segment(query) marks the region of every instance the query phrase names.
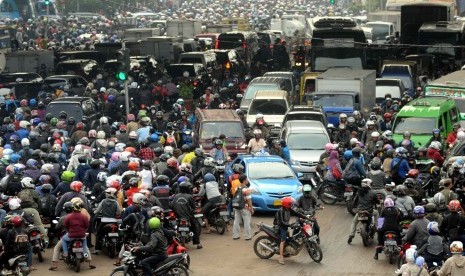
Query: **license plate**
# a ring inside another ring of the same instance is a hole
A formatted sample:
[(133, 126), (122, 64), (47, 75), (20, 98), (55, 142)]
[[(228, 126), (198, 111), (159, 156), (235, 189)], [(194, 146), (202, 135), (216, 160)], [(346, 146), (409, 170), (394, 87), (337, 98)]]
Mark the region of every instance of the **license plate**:
[(72, 251), (75, 252), (81, 252), (82, 253), (83, 252), (83, 248), (73, 248)]
[(392, 245), (396, 246), (397, 245), (397, 241), (393, 240), (388, 240), (383, 243), (388, 246)]
[(194, 217), (197, 218), (203, 217), (203, 214), (195, 214)]
[(273, 205), (276, 206), (281, 206), (282, 204), (282, 200), (274, 200)]
[(108, 233), (108, 236), (111, 237), (118, 237), (119, 235), (119, 233)]
[(27, 266), (27, 262), (20, 262), (19, 261), (18, 266), (22, 267), (26, 267)]
[(40, 239), (40, 235), (35, 235), (37, 236), (31, 236), (30, 238), (31, 242), (32, 240), (36, 240)]
[(178, 230), (182, 232), (188, 232), (189, 230), (189, 228), (187, 227), (179, 227)]
[(344, 198), (345, 197), (353, 196), (353, 192), (345, 192), (344, 194)]
[(220, 216), (227, 216), (228, 215), (227, 211), (222, 211), (218, 214), (220, 214)]

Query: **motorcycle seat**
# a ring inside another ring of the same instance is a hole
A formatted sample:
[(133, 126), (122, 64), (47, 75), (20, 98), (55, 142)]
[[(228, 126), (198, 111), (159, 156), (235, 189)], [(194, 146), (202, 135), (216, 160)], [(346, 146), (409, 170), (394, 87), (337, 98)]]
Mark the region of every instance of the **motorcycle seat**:
[(262, 227), (266, 230), (272, 233), (276, 233), (277, 232), (275, 228), (274, 227), (269, 225), (263, 224)]
[(179, 254), (174, 254), (170, 255), (162, 262), (157, 265), (157, 268), (162, 266), (172, 261), (177, 259), (182, 258), (183, 254), (184, 253), (177, 253)]
[(26, 260), (26, 256), (24, 255), (18, 255), (18, 256), (11, 258), (8, 260), (8, 263), (10, 267), (14, 265), (14, 264), (17, 260), (21, 260), (25, 261)]

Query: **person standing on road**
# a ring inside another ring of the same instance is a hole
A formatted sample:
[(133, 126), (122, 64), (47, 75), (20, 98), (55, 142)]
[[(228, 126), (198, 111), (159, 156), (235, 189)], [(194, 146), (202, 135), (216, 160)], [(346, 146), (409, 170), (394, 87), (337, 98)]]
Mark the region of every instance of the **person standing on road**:
[(245, 174), (241, 174), (238, 179), (240, 183), (240, 186), (232, 192), (232, 196), (234, 199), (235, 193), (240, 192), (242, 193), (243, 199), (245, 204), (244, 204), (243, 208), (238, 208), (234, 209), (233, 239), (237, 241), (240, 237), (240, 224), (242, 221), (244, 228), (244, 232), (245, 240), (249, 240), (252, 238), (251, 225), (251, 216), (253, 215), (254, 211), (252, 203), (252, 198), (249, 188), (248, 190), (249, 182)]

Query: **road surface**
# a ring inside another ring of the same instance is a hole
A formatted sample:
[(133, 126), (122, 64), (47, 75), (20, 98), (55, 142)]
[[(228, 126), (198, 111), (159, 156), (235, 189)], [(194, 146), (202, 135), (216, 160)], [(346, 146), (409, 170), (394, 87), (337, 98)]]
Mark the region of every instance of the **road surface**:
[[(374, 251), (374, 245), (367, 248), (363, 246), (360, 235), (356, 235), (351, 245), (347, 245), (347, 240), (352, 216), (347, 213), (344, 205), (325, 206), (325, 209), (317, 212), (318, 220), (321, 230), (321, 245), (323, 252), (323, 260), (319, 264), (312, 261), (304, 249), (298, 256), (286, 258), (286, 265), (279, 265), (277, 255), (268, 260), (259, 259), (253, 252), (253, 240), (245, 241), (242, 236), (240, 240), (233, 240), (231, 230), (220, 237), (213, 229), (211, 234), (205, 234), (200, 237), (204, 248), (198, 251), (190, 244), (191, 270), (191, 275), (277, 275), (281, 276), (334, 275), (394, 275), (395, 265), (390, 265), (384, 255), (380, 253), (378, 262), (373, 259)], [(113, 268), (114, 261), (105, 255), (93, 256), (94, 263), (98, 268), (91, 270), (83, 263), (81, 267), (80, 275), (98, 276), (109, 275)], [(47, 249), (44, 263), (38, 263), (37, 257), (33, 255), (33, 261), (36, 268), (30, 275), (67, 275), (75, 273), (61, 261), (57, 270), (52, 272), (48, 270), (52, 249)], [(253, 216), (253, 232), (257, 229), (256, 223), (261, 221), (272, 224), (273, 216), (269, 214), (258, 214)]]

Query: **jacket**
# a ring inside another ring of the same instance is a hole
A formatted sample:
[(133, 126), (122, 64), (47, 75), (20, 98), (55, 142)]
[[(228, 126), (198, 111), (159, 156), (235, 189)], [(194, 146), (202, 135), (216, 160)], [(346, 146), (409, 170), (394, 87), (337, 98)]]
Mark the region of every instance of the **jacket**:
[(192, 219), (194, 218), (195, 203), (191, 194), (180, 193), (174, 196), (172, 203), (172, 208), (179, 218)]
[(384, 172), (380, 170), (372, 170), (368, 172), (367, 177), (372, 180), (372, 189), (385, 189), (385, 176), (386, 176)]
[(438, 273), (438, 275), (442, 276), (443, 275), (458, 276), (465, 275), (465, 256), (461, 256), (458, 254), (454, 254), (453, 256), (446, 260), (446, 261)]
[(88, 218), (84, 215), (79, 212), (72, 212), (65, 217), (63, 225), (64, 228), (67, 229), (69, 238), (83, 238), (86, 236), (86, 232), (90, 225), (90, 222)]
[(410, 242), (415, 245), (419, 248), (421, 247), (423, 240), (429, 236), (428, 232), (427, 227), (429, 220), (428, 220), (424, 218), (420, 219), (415, 219), (411, 224), (404, 238), (405, 241)]
[(364, 194), (363, 193), (362, 188), (361, 188), (358, 195), (359, 203), (358, 209), (361, 210), (366, 211), (370, 213), (372, 213), (375, 205), (378, 201), (378, 199), (375, 193), (370, 189)]
[(95, 210), (95, 214), (101, 214), (103, 218), (104, 217), (109, 218), (115, 218), (120, 215), (121, 215), (122, 211), (122, 209), (118, 203), (115, 198), (110, 196), (103, 200), (98, 206), (96, 212)]
[(167, 240), (163, 233), (163, 231), (159, 228), (151, 233), (150, 240), (145, 246), (138, 247), (140, 251), (150, 252), (153, 255), (158, 254), (162, 254), (166, 255), (167, 244)]
[(86, 197), (80, 193), (78, 193), (74, 191), (70, 191), (62, 196), (59, 201), (55, 209), (55, 214), (57, 217), (61, 216), (61, 215), (63, 211), (63, 206), (65, 202), (68, 202), (75, 197), (77, 197), (81, 198), (84, 203), (83, 209), (89, 210), (89, 205)]

